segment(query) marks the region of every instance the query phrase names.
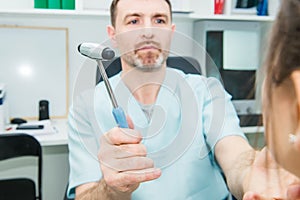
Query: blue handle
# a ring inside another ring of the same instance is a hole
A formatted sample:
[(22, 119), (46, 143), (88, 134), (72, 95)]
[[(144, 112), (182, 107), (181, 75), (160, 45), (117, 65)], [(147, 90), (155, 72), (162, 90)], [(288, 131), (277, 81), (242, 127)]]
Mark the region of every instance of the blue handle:
[(125, 114), (122, 108), (120, 107), (116, 107), (118, 108), (113, 108), (113, 111), (112, 112), (117, 124), (118, 124), (120, 128), (127, 128), (129, 127), (127, 122)]

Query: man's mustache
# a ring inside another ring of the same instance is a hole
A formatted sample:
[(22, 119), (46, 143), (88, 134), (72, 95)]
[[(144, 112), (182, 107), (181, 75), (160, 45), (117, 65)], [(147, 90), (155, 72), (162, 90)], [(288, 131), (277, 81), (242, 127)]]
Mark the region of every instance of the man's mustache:
[(155, 41), (143, 41), (141, 42), (136, 44), (134, 48), (136, 48), (133, 50), (137, 50), (142, 48), (146, 46), (152, 46), (158, 49), (161, 49), (161, 47), (160, 43), (159, 43)]

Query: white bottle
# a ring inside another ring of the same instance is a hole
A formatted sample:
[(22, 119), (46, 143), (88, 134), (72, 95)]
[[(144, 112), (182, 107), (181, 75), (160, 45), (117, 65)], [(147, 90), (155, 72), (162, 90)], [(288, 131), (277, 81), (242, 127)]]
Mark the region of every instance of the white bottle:
[(6, 111), (5, 106), (6, 96), (5, 85), (0, 83), (0, 133), (3, 132), (1, 133), (5, 132), (6, 120), (6, 115), (5, 117)]

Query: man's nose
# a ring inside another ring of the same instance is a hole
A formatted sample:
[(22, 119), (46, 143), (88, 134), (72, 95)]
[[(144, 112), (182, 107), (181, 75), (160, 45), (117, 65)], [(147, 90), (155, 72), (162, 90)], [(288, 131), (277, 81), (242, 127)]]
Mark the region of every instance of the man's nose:
[(146, 38), (146, 39), (150, 39), (153, 38), (153, 28), (152, 19), (150, 18), (146, 18), (144, 21), (144, 25), (142, 33), (142, 36)]
[(153, 29), (154, 28), (150, 26), (149, 28), (149, 26), (145, 26), (142, 31), (142, 36), (147, 39), (152, 39), (154, 36)]

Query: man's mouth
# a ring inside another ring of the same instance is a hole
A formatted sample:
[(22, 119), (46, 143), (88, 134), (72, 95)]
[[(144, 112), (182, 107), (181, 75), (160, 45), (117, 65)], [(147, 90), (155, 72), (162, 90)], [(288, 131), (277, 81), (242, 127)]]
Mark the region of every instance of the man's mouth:
[(146, 46), (142, 46), (136, 49), (135, 52), (142, 51), (160, 51), (160, 49), (153, 45), (144, 45)]
[(154, 41), (146, 41), (136, 44), (135, 49), (135, 53), (139, 51), (161, 51), (159, 43), (158, 43)]

